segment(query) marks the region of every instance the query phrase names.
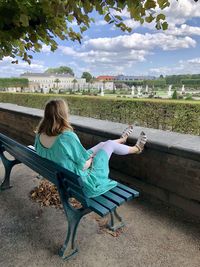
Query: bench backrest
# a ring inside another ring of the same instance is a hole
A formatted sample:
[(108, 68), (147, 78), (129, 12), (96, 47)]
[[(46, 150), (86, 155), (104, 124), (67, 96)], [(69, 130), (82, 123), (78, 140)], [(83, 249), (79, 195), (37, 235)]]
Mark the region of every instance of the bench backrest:
[(77, 175), (73, 173), (53, 162), (47, 159), (41, 157), (37, 155), (35, 151), (23, 145), (4, 135), (0, 133), (0, 153), (6, 151), (10, 154), (15, 158), (29, 167), (50, 181), (58, 187), (59, 185), (59, 179), (60, 179), (66, 194), (77, 198), (82, 204), (87, 205), (87, 198), (84, 194), (83, 189), (83, 184), (81, 178)]

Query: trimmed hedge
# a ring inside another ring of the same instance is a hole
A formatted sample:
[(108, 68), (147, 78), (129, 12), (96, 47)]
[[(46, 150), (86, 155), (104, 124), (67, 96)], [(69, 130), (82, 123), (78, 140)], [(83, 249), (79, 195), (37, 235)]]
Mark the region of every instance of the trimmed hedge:
[(191, 86), (195, 85), (193, 86), (199, 86), (200, 84), (200, 79), (182, 79), (181, 82), (182, 84)]
[(61, 95), (41, 94), (19, 93), (6, 93), (0, 92), (0, 102), (11, 103), (29, 107), (43, 109), (46, 102), (50, 99), (56, 98), (56, 97), (64, 99), (68, 102), (71, 114), (76, 115), (90, 117), (105, 120), (130, 124), (136, 123), (141, 126), (153, 128), (197, 135), (200, 135), (200, 101), (163, 100), (157, 99), (122, 99), (110, 97), (82, 96)]

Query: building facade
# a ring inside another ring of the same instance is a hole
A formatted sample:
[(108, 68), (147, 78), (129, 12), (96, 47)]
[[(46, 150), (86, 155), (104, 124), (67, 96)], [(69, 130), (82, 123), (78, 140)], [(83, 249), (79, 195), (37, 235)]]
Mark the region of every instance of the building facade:
[(26, 78), (29, 80), (29, 87), (30, 91), (38, 91), (42, 92), (47, 93), (51, 90), (61, 90), (59, 89), (67, 90), (71, 89), (73, 90), (84, 89), (86, 85), (86, 79), (84, 78), (76, 78), (69, 74), (58, 74), (38, 73), (25, 73), (19, 76)]
[(143, 76), (127, 75), (117, 75), (115, 78), (115, 80), (122, 81), (127, 81), (142, 80), (154, 80), (157, 78), (153, 76)]

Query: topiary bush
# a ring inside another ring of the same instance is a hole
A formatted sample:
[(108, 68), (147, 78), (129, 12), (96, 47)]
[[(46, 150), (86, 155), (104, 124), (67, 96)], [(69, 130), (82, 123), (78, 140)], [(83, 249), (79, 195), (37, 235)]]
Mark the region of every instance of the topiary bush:
[(172, 99), (178, 99), (178, 95), (176, 90), (175, 89), (172, 95)]

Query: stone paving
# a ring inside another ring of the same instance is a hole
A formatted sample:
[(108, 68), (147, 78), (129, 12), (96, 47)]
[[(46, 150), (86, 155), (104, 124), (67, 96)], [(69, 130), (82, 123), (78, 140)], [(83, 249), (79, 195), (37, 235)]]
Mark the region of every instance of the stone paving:
[[(78, 237), (79, 253), (69, 261), (63, 261), (57, 254), (57, 250), (64, 240), (67, 223), (63, 211), (51, 207), (43, 208), (29, 198), (29, 192), (37, 185), (39, 181), (36, 174), (24, 165), (17, 165), (13, 170), (11, 179), (13, 187), (9, 190), (0, 193), (0, 267), (47, 267), (60, 266), (106, 267), (200, 267), (200, 219), (192, 217), (179, 210), (165, 206), (163, 204), (143, 199), (139, 199), (124, 205), (119, 209), (127, 224), (120, 236), (114, 237), (108, 233), (100, 231), (98, 223), (94, 214), (92, 213), (83, 218), (78, 231)], [(0, 180), (3, 176), (3, 169), (0, 165)]]

